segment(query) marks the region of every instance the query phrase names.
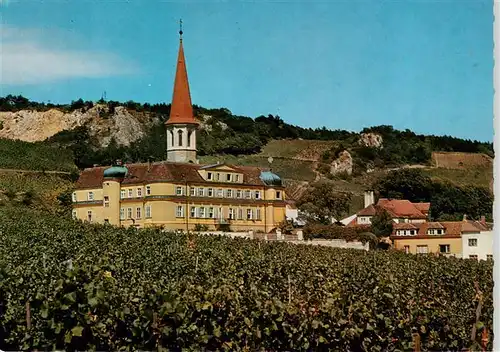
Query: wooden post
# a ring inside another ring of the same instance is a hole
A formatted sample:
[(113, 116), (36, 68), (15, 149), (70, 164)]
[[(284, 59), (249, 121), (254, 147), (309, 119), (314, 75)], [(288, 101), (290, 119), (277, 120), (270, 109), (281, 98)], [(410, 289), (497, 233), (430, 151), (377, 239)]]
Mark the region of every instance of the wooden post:
[(288, 274), (288, 302), (290, 305), (291, 301), (291, 281), (290, 274)]
[(28, 300), (26, 303), (26, 321), (28, 331), (30, 328), (31, 330), (31, 316), (30, 303)]
[(413, 337), (413, 341), (414, 352), (420, 352), (421, 350), (421, 342), (419, 333), (414, 333), (412, 337)]

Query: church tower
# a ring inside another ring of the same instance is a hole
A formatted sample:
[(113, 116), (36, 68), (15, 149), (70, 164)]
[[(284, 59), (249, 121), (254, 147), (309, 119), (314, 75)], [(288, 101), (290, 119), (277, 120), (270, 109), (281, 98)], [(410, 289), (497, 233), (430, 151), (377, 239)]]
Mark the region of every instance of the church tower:
[(188, 80), (182, 40), (182, 22), (181, 20), (180, 37), (180, 43), (178, 55), (177, 66), (174, 84), (173, 95), (171, 106), (170, 116), (166, 123), (167, 141), (167, 161), (184, 163), (191, 162), (196, 163), (196, 131), (200, 122), (195, 119), (191, 100)]

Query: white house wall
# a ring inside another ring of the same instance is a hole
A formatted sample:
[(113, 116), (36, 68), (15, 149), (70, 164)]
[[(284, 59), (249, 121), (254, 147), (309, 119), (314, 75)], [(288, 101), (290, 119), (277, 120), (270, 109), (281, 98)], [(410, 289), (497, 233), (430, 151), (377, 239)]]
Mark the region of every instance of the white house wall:
[[(472, 234), (462, 234), (462, 253), (464, 259), (469, 258), (470, 255), (477, 255), (479, 260), (486, 260), (488, 255), (493, 255), (493, 231), (484, 231), (484, 232)], [(477, 239), (477, 247), (469, 247), (469, 239)]]

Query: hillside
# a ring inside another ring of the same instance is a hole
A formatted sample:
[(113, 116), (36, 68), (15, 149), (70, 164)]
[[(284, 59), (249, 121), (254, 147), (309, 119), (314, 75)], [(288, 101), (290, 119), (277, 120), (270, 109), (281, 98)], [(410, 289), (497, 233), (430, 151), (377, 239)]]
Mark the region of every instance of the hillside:
[[(198, 153), (201, 164), (222, 161), (235, 164), (268, 167), (284, 178), (291, 198), (299, 197), (307, 184), (322, 179), (330, 179), (337, 190), (353, 192), (352, 212), (362, 207), (362, 192), (391, 170), (407, 167), (418, 167), (426, 174), (437, 180), (449, 181), (457, 185), (474, 185), (492, 188), (492, 144), (444, 136), (432, 136), (418, 135), (410, 131), (398, 131), (389, 126), (379, 126), (363, 129), (360, 133), (322, 128), (310, 129), (288, 124), (279, 117), (270, 115), (253, 118), (233, 115), (228, 109), (207, 109), (195, 106), (195, 112), (202, 125), (198, 133)], [(128, 162), (158, 161), (166, 159), (166, 138), (164, 124), (170, 112), (170, 105), (109, 102), (86, 102), (78, 100), (66, 105), (56, 105), (33, 102), (23, 97), (8, 96), (0, 99), (0, 169), (54, 170), (73, 172), (78, 168), (112, 164), (118, 159)], [(267, 160), (272, 156), (272, 164)]]

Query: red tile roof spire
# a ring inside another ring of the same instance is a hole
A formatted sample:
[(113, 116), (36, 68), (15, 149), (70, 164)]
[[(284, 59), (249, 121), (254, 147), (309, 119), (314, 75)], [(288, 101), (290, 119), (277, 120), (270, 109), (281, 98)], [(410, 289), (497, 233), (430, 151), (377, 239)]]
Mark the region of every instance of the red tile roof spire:
[(167, 125), (174, 124), (192, 124), (199, 125), (198, 121), (194, 118), (194, 114), (190, 94), (187, 72), (182, 40), (182, 21), (181, 19), (179, 32), (180, 38), (180, 42), (178, 54), (177, 66), (174, 85), (173, 95), (171, 107), (170, 116), (166, 123)]

